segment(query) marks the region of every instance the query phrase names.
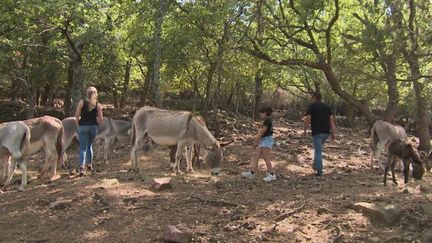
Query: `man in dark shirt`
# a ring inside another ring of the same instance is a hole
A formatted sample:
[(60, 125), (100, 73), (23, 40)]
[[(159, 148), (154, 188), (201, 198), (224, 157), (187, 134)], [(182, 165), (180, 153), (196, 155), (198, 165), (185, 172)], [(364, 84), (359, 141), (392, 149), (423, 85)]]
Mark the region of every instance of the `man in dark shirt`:
[(313, 167), (316, 171), (316, 176), (322, 176), (323, 172), (322, 153), (323, 145), (330, 135), (333, 141), (335, 138), (335, 120), (332, 112), (330, 107), (326, 104), (321, 101), (321, 94), (317, 92), (312, 95), (313, 103), (309, 105), (304, 122), (304, 134), (306, 137), (307, 130), (310, 124), (311, 126), (314, 147), (315, 151), (314, 156), (314, 162)]

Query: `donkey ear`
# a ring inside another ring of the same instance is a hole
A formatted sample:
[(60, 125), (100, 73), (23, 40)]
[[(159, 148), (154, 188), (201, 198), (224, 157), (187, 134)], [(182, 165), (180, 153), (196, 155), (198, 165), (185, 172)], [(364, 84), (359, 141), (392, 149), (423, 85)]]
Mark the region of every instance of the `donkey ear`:
[(220, 147), (222, 148), (234, 142), (234, 139), (229, 140), (231, 141), (223, 142), (219, 142)]

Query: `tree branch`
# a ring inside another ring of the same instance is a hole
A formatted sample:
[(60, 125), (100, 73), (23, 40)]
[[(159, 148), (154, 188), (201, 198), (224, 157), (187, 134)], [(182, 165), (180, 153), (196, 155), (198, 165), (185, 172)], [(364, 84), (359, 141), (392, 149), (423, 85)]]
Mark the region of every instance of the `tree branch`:
[(332, 28), (338, 19), (339, 17), (339, 2), (338, 0), (334, 0), (335, 10), (335, 14), (330, 21), (328, 26), (325, 32), (326, 40), (327, 58), (327, 63), (330, 64), (331, 64), (332, 60), (331, 39), (331, 32)]
[(293, 59), (277, 60), (271, 57), (267, 54), (262, 51), (256, 44), (257, 43), (253, 42), (254, 49), (246, 49), (246, 50), (249, 54), (258, 58), (274, 64), (289, 66), (305, 66), (310, 67), (316, 69), (322, 69), (323, 67), (321, 64), (303, 59)]
[(61, 31), (66, 38), (66, 39), (70, 46), (72, 50), (76, 55), (79, 58), (81, 58), (81, 54), (76, 47), (75, 44), (72, 39), (69, 33), (69, 28), (70, 20), (68, 20), (67, 22), (66, 20), (65, 26), (64, 28), (60, 28)]

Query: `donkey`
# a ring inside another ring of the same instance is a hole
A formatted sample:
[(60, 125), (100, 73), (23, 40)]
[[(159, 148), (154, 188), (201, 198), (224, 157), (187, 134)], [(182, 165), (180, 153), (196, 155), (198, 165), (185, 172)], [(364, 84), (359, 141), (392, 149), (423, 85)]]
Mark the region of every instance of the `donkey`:
[[(139, 109), (135, 114), (132, 121), (132, 148), (131, 152), (132, 170), (139, 172), (137, 152), (147, 138), (148, 137), (157, 144), (170, 147), (177, 146), (174, 166), (173, 171), (177, 169), (179, 173), (182, 173), (179, 165), (182, 155), (182, 151), (196, 143), (199, 143), (208, 148), (204, 156), (204, 161), (211, 167), (211, 174), (217, 176), (220, 172), (220, 163), (223, 157), (221, 148), (230, 143), (219, 143), (205, 126), (204, 127), (191, 112), (183, 111), (170, 111), (146, 106)], [(186, 152), (187, 171), (192, 169), (190, 154)]]
[[(55, 178), (57, 171), (57, 165), (62, 163), (63, 151), (63, 127), (61, 122), (59, 119), (49, 116), (45, 116), (43, 117), (30, 119), (22, 122), (29, 128), (30, 134), (30, 139), (28, 145), (21, 153), (23, 160), (38, 152), (42, 148), (44, 148), (45, 156), (45, 160), (40, 173), (40, 177), (44, 179), (47, 175), (49, 167), (51, 170), (49, 177), (49, 181), (51, 181)], [(26, 163), (21, 162), (22, 178), (20, 190), (24, 190), (27, 184), (27, 172)], [(14, 172), (9, 170), (8, 180), (6, 185), (10, 182), (9, 178), (11, 178)]]
[[(104, 159), (106, 164), (108, 164), (108, 157), (110, 149), (111, 144), (114, 139), (122, 139), (126, 138), (130, 139), (130, 130), (132, 125), (130, 121), (116, 120), (108, 117), (104, 117), (103, 122), (98, 128), (98, 132), (96, 136), (95, 141), (100, 140), (104, 140)], [(69, 117), (62, 120), (65, 132), (64, 134), (65, 150), (70, 146), (74, 138), (78, 138), (77, 129), (78, 131), (78, 125), (76, 121), (75, 117)], [(66, 152), (64, 156), (64, 161), (68, 161), (67, 160)], [(101, 147), (98, 152), (98, 159), (100, 155)]]
[(53, 180), (56, 175), (57, 165), (63, 164), (63, 155), (64, 151), (63, 142), (63, 135), (64, 131), (62, 123), (59, 119), (49, 116), (42, 116), (44, 117), (35, 118), (23, 121), (30, 129), (31, 138), (30, 143), (27, 149), (25, 150), (24, 157), (30, 156), (36, 153), (43, 148), (45, 153), (45, 161), (43, 166), (41, 170), (41, 178), (45, 178), (49, 168), (51, 167), (51, 173), (49, 176), (49, 181)]
[[(373, 162), (374, 154), (378, 160), (381, 153), (387, 143), (391, 140), (401, 139), (402, 140), (407, 140), (407, 135), (403, 127), (386, 122), (381, 120), (377, 120), (373, 125), (371, 131), (371, 142), (370, 140), (371, 153), (370, 168), (373, 168)], [(379, 163), (382, 168), (382, 164), (380, 161)]]
[[(116, 140), (125, 140), (130, 141), (130, 132), (132, 125), (131, 121), (122, 120), (118, 120), (106, 117), (104, 123), (99, 126), (98, 133), (95, 139), (95, 141), (99, 140), (103, 140), (103, 144), (104, 158), (106, 164), (109, 164), (108, 159), (109, 153), (114, 144)], [(97, 159), (99, 159), (101, 151), (102, 151), (102, 147), (100, 145), (97, 155)]]
[(387, 162), (385, 166), (384, 177), (384, 186), (386, 185), (387, 173), (391, 165), (392, 179), (394, 184), (397, 184), (395, 177), (395, 171), (396, 157), (402, 158), (404, 169), (403, 168), (404, 175), (404, 183), (406, 184), (408, 183), (409, 171), (410, 164), (412, 164), (413, 170), (412, 175), (416, 180), (421, 180), (423, 175), (425, 171), (424, 165), (427, 161), (427, 157), (419, 153), (417, 149), (411, 144), (407, 142), (400, 139), (391, 140), (388, 151), (388, 158)]
[(3, 191), (8, 186), (11, 180), (17, 164), (19, 165), (22, 171), (21, 184), (18, 190), (22, 191), (27, 183), (27, 178), (26, 176), (27, 172), (26, 168), (26, 164), (23, 160), (23, 156), (24, 152), (28, 147), (30, 143), (30, 130), (28, 126), (23, 122), (19, 121), (14, 121), (0, 124), (0, 157), (2, 161), (3, 169), (3, 175), (2, 179), (3, 187)]
[[(201, 152), (201, 148), (202, 146), (198, 143), (196, 143), (191, 146), (186, 148), (186, 153), (191, 153), (187, 156), (191, 156), (192, 158), (191, 171), (194, 172), (192, 165), (195, 164), (200, 165), (200, 161), (199, 156)], [(170, 149), (170, 167), (173, 168), (175, 163), (175, 157), (177, 149), (177, 146), (171, 146)], [(199, 116), (195, 116), (198, 122), (199, 121), (201, 124), (201, 125), (206, 126), (206, 122), (204, 117), (197, 115)]]

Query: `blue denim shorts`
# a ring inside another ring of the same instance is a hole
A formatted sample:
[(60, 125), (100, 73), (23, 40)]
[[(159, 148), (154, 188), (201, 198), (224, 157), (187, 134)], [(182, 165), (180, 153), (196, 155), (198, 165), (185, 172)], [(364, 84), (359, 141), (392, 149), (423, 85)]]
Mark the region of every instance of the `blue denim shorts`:
[(272, 136), (265, 136), (267, 137), (262, 137), (260, 140), (259, 147), (263, 148), (267, 148), (272, 149), (274, 142), (274, 140)]

